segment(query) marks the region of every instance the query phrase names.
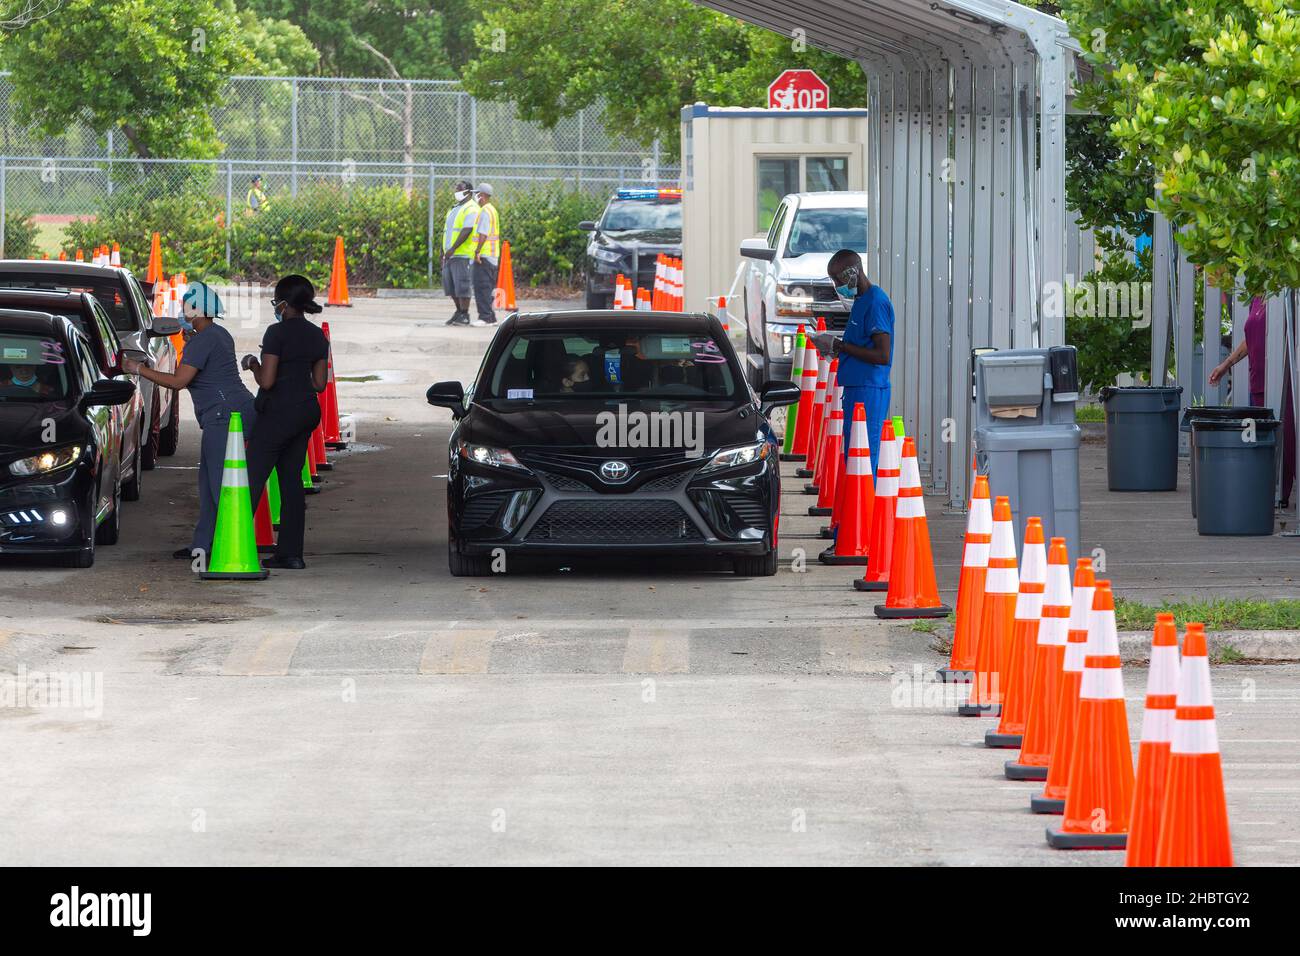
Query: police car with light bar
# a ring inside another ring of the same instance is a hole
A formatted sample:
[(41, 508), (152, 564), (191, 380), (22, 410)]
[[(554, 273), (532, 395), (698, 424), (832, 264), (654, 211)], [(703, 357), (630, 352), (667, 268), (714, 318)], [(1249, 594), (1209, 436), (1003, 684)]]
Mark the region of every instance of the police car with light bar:
[(634, 282), (637, 288), (653, 288), (656, 259), (660, 253), (679, 258), (682, 253), (682, 190), (673, 188), (631, 187), (618, 189), (608, 202), (599, 220), (579, 222), (578, 227), (590, 233), (585, 262), (586, 308), (591, 309), (608, 309), (612, 306), (616, 275), (621, 274)]

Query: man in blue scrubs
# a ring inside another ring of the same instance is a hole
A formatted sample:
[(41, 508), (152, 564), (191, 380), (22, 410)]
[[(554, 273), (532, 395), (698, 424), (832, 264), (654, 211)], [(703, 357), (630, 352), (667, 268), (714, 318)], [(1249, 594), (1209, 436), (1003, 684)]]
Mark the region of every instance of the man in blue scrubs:
[(824, 333), (816, 337), (818, 347), (825, 355), (824, 344), (839, 361), (837, 383), (843, 387), (843, 414), (845, 422), (851, 422), (855, 406), (860, 403), (864, 406), (871, 450), (873, 475), (878, 473), (880, 436), (883, 424), (889, 414), (894, 310), (886, 293), (867, 279), (859, 253), (843, 248), (828, 262), (828, 272), (841, 299), (852, 303), (850, 316), (842, 339)]

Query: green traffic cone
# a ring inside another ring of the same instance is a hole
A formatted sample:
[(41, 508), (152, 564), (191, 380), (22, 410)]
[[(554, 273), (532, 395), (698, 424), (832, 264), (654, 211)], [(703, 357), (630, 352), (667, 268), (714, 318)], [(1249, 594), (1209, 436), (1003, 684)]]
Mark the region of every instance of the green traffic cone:
[(266, 493), (268, 497), (271, 517), (273, 527), (278, 529), (280, 524), (281, 506), (280, 490), (277, 470), (273, 468), (267, 480)]
[(315, 484), (312, 479), (309, 462), (305, 456), (301, 477), (303, 487), (306, 494), (320, 494), (320, 490)]
[[(782, 451), (780, 456), (781, 460), (802, 460), (803, 456), (796, 456), (792, 454), (792, 445), (798, 418), (798, 403), (787, 407)], [(795, 339), (791, 381), (797, 384), (800, 382), (802, 371), (801, 367), (803, 355), (806, 348), (806, 338), (804, 327), (801, 325)]]
[(896, 440), (900, 442), (905, 436), (903, 415), (893, 415), (892, 420)]
[(265, 579), (270, 573), (261, 566), (257, 549), (245, 454), (241, 413), (232, 412), (229, 423), (222, 482), (213, 545), (206, 570), (200, 573), (200, 578), (206, 580), (243, 579)]

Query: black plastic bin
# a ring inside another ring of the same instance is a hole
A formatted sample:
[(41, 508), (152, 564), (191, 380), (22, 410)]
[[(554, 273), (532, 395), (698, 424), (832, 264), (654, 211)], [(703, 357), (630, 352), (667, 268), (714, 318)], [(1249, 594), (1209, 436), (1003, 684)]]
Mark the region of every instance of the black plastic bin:
[(1178, 415), (1182, 386), (1138, 387), (1107, 386), (1099, 395), (1106, 417), (1107, 462), (1108, 486), (1111, 491), (1172, 491), (1177, 489), (1178, 465)]
[(1254, 439), (1248, 442), (1244, 434), (1246, 422), (1230, 419), (1204, 419), (1192, 417), (1191, 424), (1197, 473), (1197, 524), (1200, 535), (1271, 535), (1274, 529), (1274, 498), (1277, 444), (1280, 421), (1271, 418), (1253, 419)]
[[(1269, 407), (1253, 406), (1194, 406), (1185, 409), (1180, 425), (1180, 432), (1192, 434), (1191, 419), (1196, 418), (1218, 420), (1271, 419), (1274, 411)], [(1196, 456), (1193, 445), (1189, 451), (1190, 498), (1193, 518), (1197, 516), (1197, 477)]]

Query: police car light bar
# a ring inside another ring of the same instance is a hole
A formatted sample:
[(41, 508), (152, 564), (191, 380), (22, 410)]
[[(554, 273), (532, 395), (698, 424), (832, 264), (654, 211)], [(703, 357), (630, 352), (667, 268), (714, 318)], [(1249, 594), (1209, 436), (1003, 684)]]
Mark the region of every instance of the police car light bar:
[(616, 197), (620, 199), (682, 199), (682, 189), (675, 188), (628, 187), (616, 189)]

